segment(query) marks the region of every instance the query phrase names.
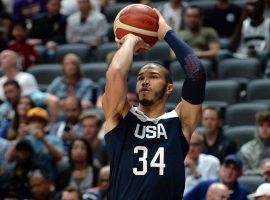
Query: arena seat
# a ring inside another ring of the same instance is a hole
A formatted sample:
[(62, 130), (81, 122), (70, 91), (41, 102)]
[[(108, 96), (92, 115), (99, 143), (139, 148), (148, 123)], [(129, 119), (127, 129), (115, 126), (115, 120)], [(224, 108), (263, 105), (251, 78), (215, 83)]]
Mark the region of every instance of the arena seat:
[(224, 130), (224, 134), (229, 138), (236, 142), (237, 146), (237, 150), (239, 150), (243, 144), (244, 144), (253, 139), (254, 139), (254, 135), (256, 131), (256, 126), (238, 126), (234, 127), (230, 127)]
[(254, 80), (248, 83), (247, 88), (247, 101), (260, 101), (265, 102), (270, 104), (270, 80), (268, 79), (257, 79), (259, 80)]
[(61, 76), (62, 70), (62, 68), (60, 64), (41, 64), (39, 65), (35, 65), (28, 68), (27, 72), (32, 74), (36, 79), (40, 89), (43, 91), (46, 91), (48, 86), (57, 76)]
[(97, 62), (106, 62), (106, 58), (109, 53), (117, 50), (118, 48), (116, 43), (114, 42), (109, 42), (107, 43), (101, 44), (97, 49), (95, 53), (96, 55)]
[(140, 53), (144, 61), (145, 60), (154, 60), (159, 61), (163, 63), (170, 60), (170, 48), (166, 42), (158, 42), (148, 51)]
[(260, 77), (261, 76), (260, 67), (260, 62), (258, 59), (254, 58), (241, 59), (233, 58), (228, 58), (230, 59), (225, 59), (221, 61), (218, 65), (218, 78), (221, 79), (232, 79), (243, 80), (247, 81), (252, 79), (256, 79)]
[(269, 106), (265, 103), (259, 103), (255, 102), (257, 103), (241, 103), (230, 105), (227, 107), (225, 115), (225, 123), (230, 126), (253, 125), (255, 125), (255, 116), (257, 112), (259, 112), (269, 110)]
[(35, 48), (37, 52), (38, 52), (40, 57), (38, 63), (46, 63), (46, 54), (47, 50), (46, 50), (45, 46), (41, 45), (36, 45)]
[(183, 81), (176, 81), (178, 82), (174, 82), (174, 87), (173, 91), (170, 95), (167, 102), (169, 103), (178, 104), (180, 101), (183, 83)]
[(61, 63), (63, 60), (63, 58), (66, 54), (71, 53), (73, 53), (80, 57), (82, 63), (85, 63), (89, 61), (90, 55), (90, 46), (85, 44), (65, 44), (58, 46), (58, 47), (56, 51), (55, 60), (56, 63)]
[(124, 8), (126, 6), (131, 4), (129, 3), (116, 3), (118, 4), (109, 5), (105, 7), (104, 13), (106, 17), (108, 22), (111, 23), (113, 23), (115, 19), (115, 18), (120, 10)]
[(90, 63), (82, 64), (82, 70), (84, 73), (85, 77), (92, 79), (96, 84), (100, 77), (101, 78), (106, 76), (106, 72), (108, 68), (108, 66), (106, 62), (100, 62), (96, 63)]
[(240, 183), (244, 185), (249, 188), (252, 192), (256, 191), (257, 187), (261, 184), (265, 182), (264, 181), (262, 177), (260, 176), (242, 176), (238, 179), (239, 183)]

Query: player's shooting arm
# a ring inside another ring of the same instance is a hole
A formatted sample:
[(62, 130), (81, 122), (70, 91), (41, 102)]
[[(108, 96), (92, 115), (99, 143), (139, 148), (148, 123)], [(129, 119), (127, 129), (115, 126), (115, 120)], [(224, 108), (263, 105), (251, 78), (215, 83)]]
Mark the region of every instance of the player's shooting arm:
[(204, 69), (200, 61), (189, 46), (178, 38), (178, 36), (171, 30), (166, 33), (164, 38), (166, 42), (167, 42), (174, 52), (178, 61), (179, 61), (186, 75), (182, 90), (182, 99), (176, 108), (176, 110), (179, 115), (181, 119), (183, 132), (188, 142), (190, 139), (191, 135), (197, 126), (198, 122), (200, 121), (201, 113), (201, 105), (204, 99), (205, 91), (205, 84), (206, 80), (205, 73)]

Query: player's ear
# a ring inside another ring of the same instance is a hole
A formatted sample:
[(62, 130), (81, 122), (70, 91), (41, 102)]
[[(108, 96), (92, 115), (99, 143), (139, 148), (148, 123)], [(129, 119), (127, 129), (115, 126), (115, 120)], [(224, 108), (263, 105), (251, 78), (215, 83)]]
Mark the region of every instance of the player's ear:
[(173, 84), (169, 83), (168, 85), (167, 83), (167, 94), (171, 94), (173, 90)]

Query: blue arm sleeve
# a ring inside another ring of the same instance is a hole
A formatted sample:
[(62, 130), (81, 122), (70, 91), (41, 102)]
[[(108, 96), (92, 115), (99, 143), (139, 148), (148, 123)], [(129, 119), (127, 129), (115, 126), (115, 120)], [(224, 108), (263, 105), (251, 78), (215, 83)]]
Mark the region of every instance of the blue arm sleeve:
[(166, 34), (164, 39), (169, 45), (175, 54), (178, 60), (186, 75), (182, 90), (182, 98), (188, 102), (195, 105), (197, 104), (201, 104), (203, 102), (205, 94), (205, 86), (206, 78), (204, 68), (202, 64), (198, 58), (194, 53), (190, 47), (184, 42), (180, 40), (173, 30), (169, 30)]

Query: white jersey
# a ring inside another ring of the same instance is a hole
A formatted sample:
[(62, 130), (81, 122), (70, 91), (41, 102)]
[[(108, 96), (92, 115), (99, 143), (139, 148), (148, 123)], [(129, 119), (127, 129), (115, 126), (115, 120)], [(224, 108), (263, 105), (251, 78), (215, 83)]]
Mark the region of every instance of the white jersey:
[(255, 27), (251, 25), (251, 21), (249, 18), (243, 21), (241, 43), (238, 50), (238, 53), (247, 55), (249, 48), (254, 48), (257, 52), (268, 51), (270, 48), (269, 49), (270, 37), (270, 20), (269, 18), (265, 18), (265, 19), (260, 25)]

